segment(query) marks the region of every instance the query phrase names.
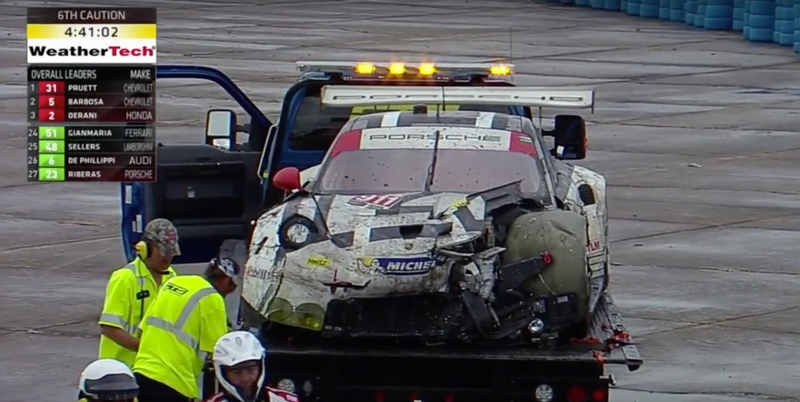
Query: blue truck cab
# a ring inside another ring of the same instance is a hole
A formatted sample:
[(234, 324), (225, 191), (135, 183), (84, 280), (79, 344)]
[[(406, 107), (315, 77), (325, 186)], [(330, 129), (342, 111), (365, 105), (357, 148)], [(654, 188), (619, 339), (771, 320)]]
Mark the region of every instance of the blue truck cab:
[[(205, 143), (172, 145), (158, 144), (157, 183), (121, 183), (121, 235), (126, 258), (130, 261), (135, 257), (134, 245), (139, 241), (146, 223), (154, 218), (167, 218), (178, 227), (182, 255), (173, 260), (175, 264), (183, 264), (205, 262), (217, 255), (223, 242), (227, 240), (249, 241), (253, 222), (264, 210), (281, 202), (284, 194), (270, 185), (270, 174), (284, 167), (292, 166), (302, 170), (320, 163), (339, 130), (355, 112), (351, 109), (321, 106), (320, 91), (324, 85), (412, 85), (457, 86), (510, 86), (511, 66), (480, 64), (388, 64), (325, 62), (297, 62), (301, 78), (285, 93), (279, 118), (273, 123), (230, 78), (220, 71), (209, 67), (172, 65), (157, 66), (157, 78), (201, 79), (215, 82), (236, 101), (249, 118), (249, 122), (240, 125), (233, 110), (217, 109), (208, 110)], [(503, 106), (498, 112), (531, 117), (530, 107)], [(240, 132), (248, 134), (248, 140), (242, 144), (236, 144)], [(473, 109), (466, 105), (461, 105), (462, 109)]]

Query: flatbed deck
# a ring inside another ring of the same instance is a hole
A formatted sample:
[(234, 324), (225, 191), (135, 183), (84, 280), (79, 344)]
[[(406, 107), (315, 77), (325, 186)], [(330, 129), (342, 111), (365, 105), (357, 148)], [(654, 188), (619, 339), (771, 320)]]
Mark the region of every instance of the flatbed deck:
[(601, 295), (594, 311), (589, 337), (551, 350), (519, 347), (507, 348), (456, 347), (452, 346), (404, 347), (391, 348), (381, 347), (372, 347), (366, 344), (356, 349), (348, 347), (302, 345), (270, 345), (270, 354), (306, 356), (321, 355), (329, 356), (366, 357), (442, 358), (453, 359), (503, 361), (540, 361), (570, 363), (595, 362), (609, 364), (626, 365), (630, 371), (635, 371), (643, 364), (643, 360), (622, 323), (622, 319), (610, 294), (606, 292)]

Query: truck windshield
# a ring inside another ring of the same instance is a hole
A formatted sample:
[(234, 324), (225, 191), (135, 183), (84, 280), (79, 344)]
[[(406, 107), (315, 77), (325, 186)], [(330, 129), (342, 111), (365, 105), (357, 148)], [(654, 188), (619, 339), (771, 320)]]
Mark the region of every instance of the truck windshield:
[[(411, 111), (414, 105), (393, 105), (362, 107), (333, 107), (321, 105), (319, 96), (306, 96), (300, 106), (294, 123), (292, 127), (288, 145), (290, 149), (301, 151), (326, 151), (331, 145), (341, 129), (351, 117), (374, 112), (397, 111)], [(459, 105), (451, 104), (447, 106), (447, 110), (458, 110), (479, 111), (503, 113), (509, 113), (510, 107), (501, 105)], [(435, 110), (435, 106), (431, 106), (431, 110)]]
[[(318, 178), (316, 191), (323, 193), (354, 194), (370, 194), (416, 192), (423, 190), (432, 158), (431, 149), (381, 149), (349, 151), (339, 154), (329, 160)], [(516, 180), (522, 180), (521, 186), (522, 192), (534, 194), (544, 190), (539, 161), (526, 154), (502, 151), (451, 149), (440, 149), (431, 188), (432, 192), (448, 192), (469, 193), (479, 191)]]

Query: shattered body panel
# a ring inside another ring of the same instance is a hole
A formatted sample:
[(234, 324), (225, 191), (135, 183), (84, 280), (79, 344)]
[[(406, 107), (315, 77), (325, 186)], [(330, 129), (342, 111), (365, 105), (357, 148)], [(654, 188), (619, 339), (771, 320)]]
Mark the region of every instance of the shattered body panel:
[[(280, 297), (290, 300), (326, 305), (330, 300), (339, 299), (425, 293), (441, 289), (446, 281), (442, 267), (398, 270), (381, 264), (383, 259), (390, 258), (417, 260), (432, 259), (432, 250), (470, 241), (480, 236), (483, 226), (465, 226), (455, 215), (446, 213), (455, 204), (465, 199), (465, 194), (446, 193), (433, 195), (413, 194), (396, 194), (398, 201), (389, 208), (379, 208), (358, 202), (364, 196), (321, 196), (317, 197), (318, 209), (312, 198), (296, 198), (262, 216), (256, 224), (256, 232), (266, 240), (263, 246), (251, 251), (247, 266), (247, 276), (258, 280), (246, 279), (245, 300), (258, 302), (254, 304), (261, 311), (271, 298)], [(344, 247), (340, 247), (329, 241), (316, 242), (293, 252), (286, 252), (278, 242), (278, 229), (282, 222), (293, 215), (302, 215), (324, 227), (323, 218), (332, 236), (343, 239)], [(479, 197), (466, 205), (466, 210), (475, 221), (484, 220), (485, 204)], [(414, 225), (425, 222), (417, 238), (404, 239), (400, 231), (401, 226)], [(330, 284), (339, 282), (352, 284), (358, 287), (332, 292)], [(428, 220), (432, 215), (444, 214), (440, 220)], [(440, 235), (439, 228), (452, 228)], [(297, 286), (278, 286), (282, 282)]]

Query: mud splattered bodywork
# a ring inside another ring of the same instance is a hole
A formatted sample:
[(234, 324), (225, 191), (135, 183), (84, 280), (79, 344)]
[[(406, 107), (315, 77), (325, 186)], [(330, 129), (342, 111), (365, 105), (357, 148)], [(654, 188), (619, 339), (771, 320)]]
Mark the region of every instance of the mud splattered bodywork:
[(247, 266), (243, 298), (269, 321), (320, 332), (327, 337), (409, 337), (430, 341), (457, 340), (469, 342), (508, 340), (529, 341), (531, 337), (554, 340), (559, 332), (585, 321), (589, 313), (590, 287), (586, 262), (586, 222), (581, 214), (548, 207), (522, 194), (514, 183), (479, 193), (417, 193), (351, 196), (296, 194), (279, 207), (263, 215), (257, 223)]
[(551, 344), (561, 338), (583, 337), (588, 330), (591, 314), (607, 283), (605, 182), (602, 176), (553, 158), (529, 119), (487, 112), (454, 112), (419, 114), (377, 113), (353, 119), (342, 129), (321, 166), (302, 175), (314, 182), (259, 218), (252, 237), (242, 297), (261, 319), (335, 338), (374, 337), (409, 338), (433, 342), (449, 341)]

